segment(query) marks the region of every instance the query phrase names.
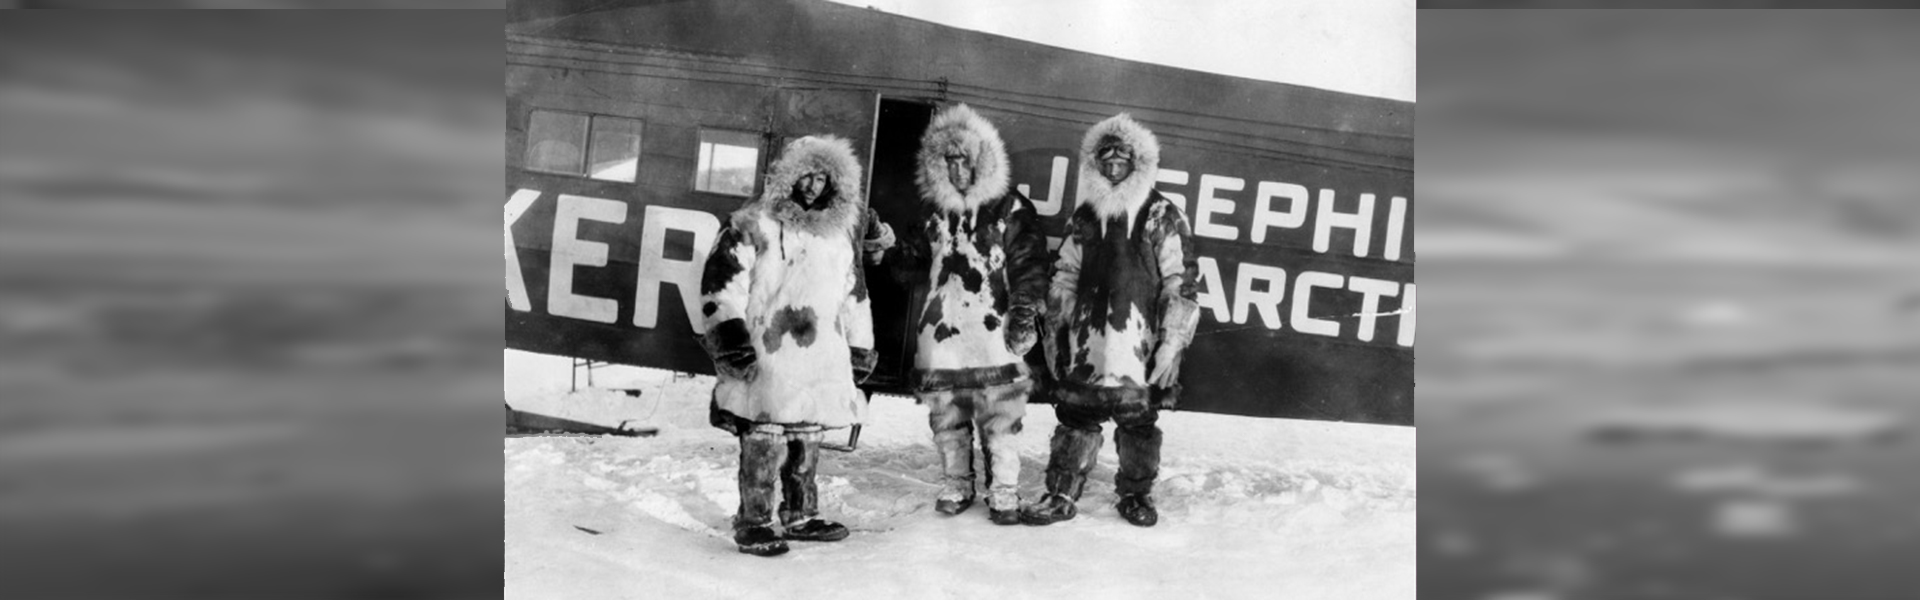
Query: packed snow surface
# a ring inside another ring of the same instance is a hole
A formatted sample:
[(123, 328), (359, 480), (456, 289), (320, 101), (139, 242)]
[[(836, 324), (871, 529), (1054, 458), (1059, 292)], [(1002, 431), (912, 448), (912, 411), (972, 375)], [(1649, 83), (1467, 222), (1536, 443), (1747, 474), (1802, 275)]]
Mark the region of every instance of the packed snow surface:
[[(505, 439), (505, 587), (509, 598), (1356, 598), (1415, 597), (1415, 433), (1405, 427), (1252, 418), (1181, 412), (1162, 413), (1163, 461), (1156, 492), (1162, 520), (1153, 529), (1129, 526), (1113, 510), (1115, 454), (1108, 441), (1074, 520), (1045, 527), (994, 526), (981, 506), (952, 518), (931, 510), (938, 476), (924, 409), (905, 397), (877, 396), (855, 452), (823, 452), (818, 480), (823, 516), (851, 526), (854, 536), (838, 543), (797, 543), (787, 556), (764, 558), (739, 554), (727, 526), (738, 502), (736, 440), (705, 423), (711, 379), (632, 369), (601, 369), (592, 388), (569, 391), (567, 359), (507, 351), (507, 402), (516, 409), (610, 425), (624, 421), (661, 428), (657, 437), (530, 436)], [(1040, 495), (1049, 434), (1056, 423), (1049, 405), (1032, 405), (1020, 437), (1022, 498), (1031, 501)], [(615, 389), (638, 389), (637, 398)]]

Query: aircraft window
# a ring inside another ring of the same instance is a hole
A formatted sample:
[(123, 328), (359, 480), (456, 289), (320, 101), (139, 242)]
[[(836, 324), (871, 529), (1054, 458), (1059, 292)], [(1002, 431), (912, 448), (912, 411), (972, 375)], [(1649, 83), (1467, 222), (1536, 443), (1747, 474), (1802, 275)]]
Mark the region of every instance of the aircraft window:
[(596, 115), (592, 119), (591, 127), (590, 162), (589, 176), (594, 179), (628, 182), (636, 181), (641, 131), (641, 122), (637, 120)]
[(531, 114), (528, 131), (527, 169), (564, 173), (585, 174), (582, 160), (588, 125), (587, 115), (536, 110)]
[(714, 130), (701, 130), (695, 189), (698, 191), (743, 196), (750, 196), (754, 189), (759, 150), (759, 137), (753, 133)]

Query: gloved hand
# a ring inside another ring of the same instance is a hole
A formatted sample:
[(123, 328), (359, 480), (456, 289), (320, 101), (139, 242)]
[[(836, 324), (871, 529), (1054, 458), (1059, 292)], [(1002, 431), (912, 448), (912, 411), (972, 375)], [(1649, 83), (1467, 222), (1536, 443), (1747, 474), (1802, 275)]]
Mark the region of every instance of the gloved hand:
[(750, 378), (752, 367), (758, 358), (750, 339), (750, 333), (742, 319), (731, 319), (717, 325), (702, 338), (701, 342), (708, 347), (720, 375), (743, 379)]
[(1148, 380), (1153, 387), (1177, 390), (1180, 365), (1185, 351), (1191, 342), (1198, 319), (1198, 306), (1193, 300), (1177, 296), (1169, 296), (1163, 305), (1163, 324), (1160, 332), (1160, 342), (1153, 359), (1153, 368)]
[(870, 226), (861, 244), (868, 265), (875, 265), (882, 264), (886, 251), (894, 246), (896, 242), (896, 238), (892, 229), (889, 225), (872, 214), (870, 209)]
[(1008, 349), (1016, 356), (1025, 356), (1032, 348), (1036, 342), (1038, 336), (1035, 321), (1035, 311), (1027, 307), (1017, 307), (1008, 313), (1008, 319), (1004, 329), (1005, 341)]
[(851, 349), (851, 365), (856, 384), (865, 382), (874, 369), (877, 361), (877, 354), (870, 349), (856, 347)]
[(1178, 385), (1179, 368), (1184, 349), (1178, 344), (1167, 341), (1162, 341), (1153, 358), (1153, 370), (1149, 377), (1149, 381), (1152, 386), (1163, 388), (1171, 388)]
[(1182, 349), (1176, 344), (1163, 341), (1154, 356), (1154, 366), (1150, 378), (1149, 392), (1151, 406), (1157, 410), (1175, 410), (1182, 388), (1178, 382), (1180, 362), (1184, 359)]

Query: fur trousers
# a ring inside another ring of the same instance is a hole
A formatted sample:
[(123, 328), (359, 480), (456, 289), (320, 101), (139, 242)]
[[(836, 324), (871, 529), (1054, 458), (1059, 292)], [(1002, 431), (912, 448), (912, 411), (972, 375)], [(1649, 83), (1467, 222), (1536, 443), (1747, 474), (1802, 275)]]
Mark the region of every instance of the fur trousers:
[[(788, 525), (797, 524), (818, 515), (818, 493), (815, 479), (821, 434), (816, 432), (800, 433), (774, 433), (751, 431), (739, 437), (741, 448), (739, 471), (740, 506), (733, 523), (735, 528), (770, 525), (777, 507), (781, 522)], [(780, 491), (776, 496), (776, 480)]]
[(979, 431), (981, 453), (984, 457), (985, 487), (987, 493), (1013, 497), (1018, 487), (1020, 463), (1014, 438), (1020, 433), (1032, 382), (1028, 380), (994, 386), (919, 393), (918, 397), (929, 409), (929, 424), (942, 467), (943, 496), (952, 495), (970, 498), (975, 495), (974, 446), (974, 430)]
[(1047, 479), (1049, 491), (1078, 499), (1086, 476), (1095, 464), (1102, 441), (1102, 423), (1111, 419), (1115, 426), (1114, 436), (1119, 465), (1115, 478), (1116, 492), (1121, 495), (1149, 494), (1158, 475), (1162, 436), (1157, 424), (1158, 411), (1146, 402), (1121, 402), (1109, 405), (1058, 404), (1055, 408), (1059, 423), (1052, 437)]

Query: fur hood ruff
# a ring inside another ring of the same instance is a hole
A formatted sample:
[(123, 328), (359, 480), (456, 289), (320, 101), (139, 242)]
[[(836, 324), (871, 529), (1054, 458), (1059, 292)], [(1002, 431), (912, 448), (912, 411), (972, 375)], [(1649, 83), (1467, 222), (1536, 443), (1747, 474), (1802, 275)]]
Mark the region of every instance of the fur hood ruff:
[[(835, 231), (842, 231), (852, 239), (859, 239), (858, 225), (865, 212), (865, 199), (861, 187), (863, 180), (862, 169), (849, 142), (839, 136), (826, 135), (802, 137), (789, 142), (770, 169), (763, 192), (756, 204), (773, 218), (792, 227), (823, 236)], [(802, 207), (791, 199), (793, 185), (806, 174), (816, 172), (828, 174), (831, 183), (829, 207), (811, 210)]]
[[(916, 179), (922, 199), (946, 211), (963, 212), (1004, 196), (1009, 187), (1010, 179), (1007, 152), (997, 129), (965, 104), (957, 104), (941, 110), (934, 116), (921, 140)], [(948, 176), (945, 157), (956, 154), (969, 156), (975, 171), (974, 185), (963, 194), (953, 186)]]
[[(1160, 149), (1155, 135), (1132, 119), (1129, 115), (1122, 113), (1094, 125), (1085, 135), (1081, 144), (1078, 183), (1078, 202), (1082, 205), (1091, 205), (1097, 215), (1103, 219), (1110, 219), (1122, 215), (1134, 216), (1149, 197), (1155, 185), (1160, 156)], [(1117, 137), (1132, 147), (1135, 154), (1134, 172), (1116, 186), (1099, 173), (1095, 155), (1100, 140), (1109, 135)]]

